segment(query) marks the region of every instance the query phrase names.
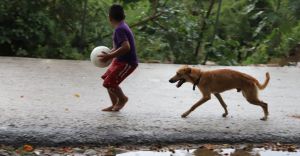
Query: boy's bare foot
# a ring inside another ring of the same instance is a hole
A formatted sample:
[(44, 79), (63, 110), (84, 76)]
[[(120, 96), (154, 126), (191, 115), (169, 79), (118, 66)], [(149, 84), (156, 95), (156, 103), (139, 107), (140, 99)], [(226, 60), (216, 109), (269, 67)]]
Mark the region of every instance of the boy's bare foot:
[(103, 109), (101, 110), (103, 111), (113, 111), (114, 105)]
[(125, 105), (127, 103), (128, 99), (126, 96), (125, 98), (121, 100), (121, 98), (115, 106), (114, 104), (114, 108), (113, 106), (112, 111), (118, 111), (122, 109)]

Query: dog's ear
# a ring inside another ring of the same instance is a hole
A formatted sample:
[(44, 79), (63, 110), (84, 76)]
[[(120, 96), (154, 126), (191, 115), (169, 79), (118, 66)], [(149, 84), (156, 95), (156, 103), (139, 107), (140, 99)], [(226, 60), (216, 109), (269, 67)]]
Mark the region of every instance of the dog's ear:
[(192, 69), (188, 66), (186, 66), (185, 71), (187, 74), (190, 74)]
[(181, 68), (184, 69), (190, 67), (187, 65), (182, 65)]

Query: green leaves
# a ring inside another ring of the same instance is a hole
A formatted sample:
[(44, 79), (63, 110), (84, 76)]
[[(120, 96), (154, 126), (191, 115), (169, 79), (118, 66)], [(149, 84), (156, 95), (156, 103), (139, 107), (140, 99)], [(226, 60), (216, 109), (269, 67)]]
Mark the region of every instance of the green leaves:
[(248, 14), (255, 9), (255, 3), (251, 3), (253, 4), (249, 4), (248, 7), (247, 5), (243, 11), (244, 14)]
[(237, 65), (239, 60), (238, 59), (240, 44), (238, 41), (234, 40), (222, 40), (221, 38), (217, 37), (214, 42), (212, 46), (208, 46), (207, 49), (210, 55), (209, 54), (209, 58), (215, 62), (216, 62), (221, 65)]
[(267, 19), (265, 18), (261, 21), (260, 21), (258, 25), (253, 34), (254, 39), (258, 34), (260, 34), (262, 32), (263, 28), (265, 28), (267, 24)]
[[(217, 1), (209, 0), (202, 1), (198, 0), (90, 0), (33, 0), (29, 1), (11, 0), (2, 0), (0, 4), (0, 43), (1, 55), (25, 56), (49, 58), (80, 59), (88, 58), (91, 48), (100, 45), (111, 47), (113, 29), (110, 24), (107, 15), (110, 4), (117, 3), (124, 5), (127, 24), (134, 25), (132, 29), (135, 35), (137, 50), (140, 60), (160, 62), (197, 64), (202, 62), (207, 52), (209, 54), (208, 59), (223, 65), (232, 65), (258, 63), (267, 63), (270, 58), (288, 55), (290, 50), (300, 41), (299, 27), (300, 11), (300, 0), (277, 1), (271, 0), (223, 0), (221, 10), (219, 24), (216, 35), (213, 34), (217, 8)], [(211, 43), (213, 35), (216, 40)], [(211, 14), (207, 15), (211, 7)], [(88, 2), (85, 8), (83, 3)]]

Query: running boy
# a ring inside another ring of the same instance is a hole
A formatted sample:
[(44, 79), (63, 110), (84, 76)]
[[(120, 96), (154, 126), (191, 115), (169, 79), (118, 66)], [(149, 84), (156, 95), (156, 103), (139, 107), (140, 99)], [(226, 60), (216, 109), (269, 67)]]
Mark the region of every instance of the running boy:
[(128, 98), (119, 86), (120, 83), (133, 72), (138, 65), (138, 61), (137, 59), (133, 34), (131, 30), (125, 22), (125, 14), (122, 6), (114, 4), (110, 7), (109, 12), (109, 20), (111, 24), (114, 28), (113, 39), (113, 47), (110, 53), (102, 54), (98, 56), (101, 61), (106, 61), (110, 59), (114, 58), (109, 68), (106, 72), (102, 77), (104, 81), (103, 85), (107, 90), (111, 100), (112, 106), (104, 109), (101, 111), (118, 111), (122, 109), (128, 100)]

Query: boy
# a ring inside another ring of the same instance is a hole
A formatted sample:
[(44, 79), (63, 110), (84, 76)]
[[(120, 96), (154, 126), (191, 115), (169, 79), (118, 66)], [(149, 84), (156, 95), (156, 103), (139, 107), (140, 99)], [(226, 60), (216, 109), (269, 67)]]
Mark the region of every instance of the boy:
[(105, 53), (98, 56), (101, 61), (106, 61), (110, 59), (114, 58), (109, 68), (106, 72), (102, 77), (104, 81), (103, 85), (107, 90), (111, 100), (112, 106), (104, 109), (101, 111), (118, 111), (122, 109), (128, 100), (128, 98), (123, 92), (119, 85), (122, 81), (132, 73), (138, 65), (138, 62), (135, 49), (134, 37), (132, 32), (128, 26), (124, 21), (125, 17), (124, 11), (121, 5), (114, 4), (110, 7), (109, 12), (109, 20), (111, 24), (114, 28), (113, 39), (113, 47), (110, 53)]

